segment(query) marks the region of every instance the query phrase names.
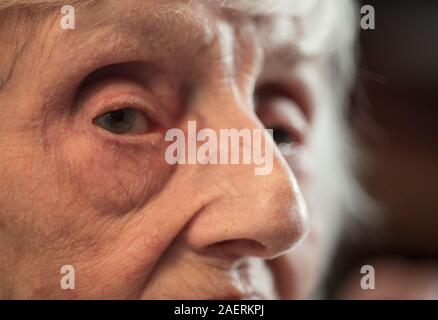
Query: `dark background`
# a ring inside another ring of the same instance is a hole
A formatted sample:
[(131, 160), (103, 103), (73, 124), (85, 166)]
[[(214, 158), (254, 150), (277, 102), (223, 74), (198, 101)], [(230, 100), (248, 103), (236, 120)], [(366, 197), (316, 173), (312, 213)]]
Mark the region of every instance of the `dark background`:
[(360, 178), (365, 189), (378, 205), (380, 209), (368, 209), (369, 223), (354, 220), (348, 224), (346, 237), (336, 259), (330, 287), (335, 291), (337, 286), (348, 273), (355, 271), (362, 265), (370, 263), (378, 257), (395, 257), (409, 261), (438, 261), (438, 75), (438, 1), (360, 1), (360, 5), (373, 5), (376, 13), (376, 30), (361, 30), (358, 65), (359, 71), (349, 113), (351, 127), (361, 146), (362, 171)]

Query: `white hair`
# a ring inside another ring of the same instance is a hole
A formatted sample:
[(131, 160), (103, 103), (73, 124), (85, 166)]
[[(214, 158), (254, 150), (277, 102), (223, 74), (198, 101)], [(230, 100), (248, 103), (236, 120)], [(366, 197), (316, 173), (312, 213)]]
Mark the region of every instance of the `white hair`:
[(251, 14), (272, 14), (282, 12), (286, 12), (293, 15), (301, 15), (312, 7), (317, 0), (295, 1), (297, 0), (265, 0), (261, 1), (253, 0), (224, 0), (222, 3), (223, 6), (241, 10), (247, 12)]
[[(329, 1), (325, 0), (217, 0), (222, 1), (221, 5), (225, 7), (234, 9), (254, 15), (285, 15), (299, 19), (301, 26), (302, 38), (299, 44), (301, 51), (308, 55), (312, 55), (329, 50), (333, 50), (336, 46), (346, 42), (349, 43), (355, 38), (356, 29), (354, 25), (355, 15), (353, 11), (354, 3), (350, 0), (333, 0)], [(308, 20), (312, 24), (307, 24)]]

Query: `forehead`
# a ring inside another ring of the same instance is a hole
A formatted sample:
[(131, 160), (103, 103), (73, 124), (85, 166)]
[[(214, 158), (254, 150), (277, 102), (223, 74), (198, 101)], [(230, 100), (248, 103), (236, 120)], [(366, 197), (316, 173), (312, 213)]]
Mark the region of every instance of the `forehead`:
[[(338, 0), (334, 1), (316, 0), (160, 0), (142, 1), (146, 4), (152, 4), (155, 6), (166, 6), (183, 3), (191, 5), (199, 3), (215, 6), (219, 8), (233, 9), (244, 15), (258, 15), (256, 16), (277, 15), (285, 16), (307, 20), (311, 20), (312, 30), (307, 36), (323, 33), (322, 30), (332, 30), (339, 26), (340, 21), (343, 25), (344, 29), (350, 29), (349, 21), (344, 19), (351, 13), (349, 9), (353, 6), (350, 0)], [(39, 5), (45, 8), (50, 7), (59, 7), (65, 4), (76, 6), (84, 5), (103, 4), (112, 7), (128, 7), (132, 5), (138, 5), (138, 1), (85, 0), (0, 0), (0, 9), (14, 5), (22, 6), (31, 5)], [(305, 25), (302, 29), (310, 29), (309, 23)], [(100, 14), (91, 10), (90, 14)], [(343, 38), (341, 34), (338, 38)], [(345, 30), (341, 33), (345, 34)]]
[[(61, 19), (63, 14), (59, 10), (67, 1), (51, 1), (48, 5), (38, 0), (27, 0), (36, 6), (28, 6), (28, 17), (34, 26), (39, 25), (42, 31), (35, 34), (44, 34), (62, 37), (65, 42), (87, 43), (98, 40), (105, 44), (104, 37), (113, 40), (118, 37), (126, 37), (126, 44), (130, 43), (128, 39), (141, 41), (151, 47), (162, 44), (166, 48), (171, 45), (177, 47), (183, 44), (190, 43), (194, 52), (203, 47), (210, 45), (218, 33), (233, 29), (239, 34), (249, 30), (249, 25), (257, 29), (261, 39), (268, 43), (271, 39), (270, 34), (276, 34), (275, 42), (284, 41), (291, 42), (295, 41), (292, 19), (289, 15), (283, 16), (264, 15), (262, 19), (243, 10), (241, 6), (233, 6), (232, 10), (229, 3), (223, 3), (213, 0), (132, 0), (124, 2), (116, 0), (84, 0), (68, 1), (75, 8), (76, 28), (73, 32), (62, 30), (56, 20)], [(51, 41), (49, 36), (46, 41)], [(38, 14), (34, 15), (32, 10)], [(22, 19), (21, 23), (26, 20)]]
[[(218, 32), (241, 23), (252, 19), (257, 29), (252, 35), (256, 34), (268, 50), (277, 47), (283, 47), (282, 56), (297, 55), (297, 52), (304, 53), (306, 49), (310, 53), (319, 52), (318, 45), (322, 44), (333, 27), (332, 20), (324, 7), (316, 6), (316, 10), (310, 10), (293, 18), (294, 14), (285, 14), (253, 15), (249, 13), (241, 14), (250, 2), (241, 0), (230, 0), (224, 3), (207, 0), (132, 0), (128, 1), (108, 0), (104, 1), (98, 0), (60, 1), (49, 1), (49, 6), (43, 5), (43, 10), (38, 10), (43, 25), (38, 32), (42, 37), (35, 37), (35, 33), (31, 32), (25, 52), (33, 42), (40, 42), (34, 47), (46, 49), (47, 56), (62, 52), (64, 60), (74, 61), (87, 56), (90, 63), (99, 58), (105, 64), (103, 57), (116, 54), (142, 57), (144, 51), (159, 52), (160, 59), (172, 60), (177, 56), (182, 57), (197, 56), (197, 52), (209, 47)], [(61, 29), (56, 19), (60, 18), (60, 5), (67, 3), (75, 5), (77, 28), (72, 32)], [(228, 19), (229, 7), (233, 8), (231, 13), (238, 11), (238, 19)], [(38, 0), (34, 1), (22, 0), (26, 2), (42, 3)], [(32, 13), (32, 23), (38, 19)], [(48, 10), (53, 15), (47, 19)], [(31, 8), (42, 8), (37, 5)], [(334, 41), (328, 41), (332, 46)]]
[[(322, 0), (149, 0), (142, 2), (152, 10), (158, 10), (162, 7), (180, 6), (184, 4), (193, 5), (200, 3), (217, 7), (217, 8), (236, 11), (241, 15), (262, 16), (274, 15), (291, 18), (298, 20), (303, 46), (303, 50), (313, 54), (327, 49), (327, 42), (332, 47), (336, 46), (340, 39), (346, 39), (351, 38), (354, 32), (354, 28), (351, 23), (354, 19), (351, 9), (353, 5), (351, 0), (326, 1)], [(0, 8), (14, 4), (22, 6), (29, 5), (38, 5), (43, 8), (51, 7), (58, 8), (62, 5), (67, 4), (81, 7), (104, 6), (116, 9), (106, 13), (114, 16), (124, 14), (123, 9), (127, 10), (138, 5), (138, 1), (88, 0), (1, 0)], [(99, 19), (103, 13), (90, 8), (89, 14)], [(176, 13), (181, 13), (179, 8)]]

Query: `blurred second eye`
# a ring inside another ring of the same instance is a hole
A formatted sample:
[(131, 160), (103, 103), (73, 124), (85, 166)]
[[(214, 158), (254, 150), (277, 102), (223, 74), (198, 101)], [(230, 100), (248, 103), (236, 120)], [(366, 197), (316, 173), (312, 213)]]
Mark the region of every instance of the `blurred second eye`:
[(124, 108), (122, 109), (114, 110), (103, 114), (95, 118), (93, 121), (94, 124), (114, 134), (123, 135), (138, 135), (147, 133), (149, 129), (149, 123), (144, 113), (136, 109), (132, 108)]

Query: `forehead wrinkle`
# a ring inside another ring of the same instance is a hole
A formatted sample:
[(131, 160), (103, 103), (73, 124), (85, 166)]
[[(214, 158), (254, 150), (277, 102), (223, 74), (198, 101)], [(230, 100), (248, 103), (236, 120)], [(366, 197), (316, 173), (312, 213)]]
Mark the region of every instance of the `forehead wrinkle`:
[[(107, 4), (94, 8), (100, 11), (100, 19), (96, 20), (90, 12), (83, 13), (78, 16), (81, 22), (81, 28), (71, 32), (52, 28), (52, 32), (57, 32), (51, 37), (47, 37), (52, 43), (42, 46), (53, 53), (49, 56), (56, 56), (57, 52), (63, 51), (64, 60), (75, 59), (75, 55), (81, 56), (91, 51), (104, 52), (106, 47), (112, 47), (113, 51), (125, 51), (130, 48), (136, 52), (132, 55), (140, 55), (140, 51), (156, 51), (160, 50), (169, 56), (173, 53), (181, 55), (192, 55), (209, 45), (209, 36), (203, 23), (196, 18), (174, 6), (169, 6), (162, 8), (155, 8), (144, 6), (140, 9), (149, 12), (147, 17), (138, 14), (138, 7), (123, 5), (119, 9), (124, 14), (114, 16), (114, 2), (109, 8)], [(175, 15), (175, 11), (180, 12)]]
[(24, 41), (20, 47), (12, 53), (2, 55), (2, 58), (0, 58), (0, 90), (2, 90), (11, 79), (17, 67), (19, 61), (22, 57), (25, 50), (28, 45), (29, 41), (29, 37), (26, 37)]
[(99, 13), (99, 19), (95, 19), (94, 13), (85, 13), (81, 19), (85, 18), (86, 22), (81, 22), (81, 30), (91, 33), (97, 29), (107, 29), (112, 32), (122, 34), (126, 33), (129, 38), (135, 38), (147, 45), (154, 44), (147, 41), (153, 39), (161, 44), (174, 44), (180, 46), (184, 44), (187, 46), (187, 39), (196, 40), (189, 44), (195, 48), (203, 45), (206, 46), (209, 39), (210, 31), (208, 20), (203, 17), (196, 17), (182, 1), (161, 1), (157, 6), (157, 1), (145, 2), (139, 2), (141, 1), (121, 3), (117, 1), (110, 1), (106, 2), (102, 2), (95, 8)]
[[(150, 11), (150, 19), (145, 19), (144, 15), (140, 17), (134, 10), (124, 5), (127, 14), (117, 15), (116, 21), (113, 17), (115, 13), (110, 9), (102, 11), (102, 18), (95, 22), (92, 15), (84, 15), (81, 19), (83, 25), (79, 31), (70, 32), (56, 31), (55, 37), (58, 41), (45, 46), (47, 52), (51, 52), (53, 65), (63, 65), (67, 62), (76, 73), (85, 72), (80, 70), (90, 68), (89, 72), (92, 72), (91, 68), (98, 68), (108, 64), (128, 62), (135, 60), (139, 61), (143, 60), (148, 56), (160, 56), (161, 61), (165, 60), (175, 64), (175, 54), (183, 59), (185, 55), (191, 59), (198, 56), (196, 52), (208, 49), (210, 44), (206, 31), (200, 29), (204, 27), (203, 22), (196, 18), (179, 18), (171, 24), (167, 18), (177, 7), (169, 6), (157, 12)], [(73, 72), (64, 72), (62, 78), (69, 82), (74, 80), (69, 75)], [(120, 16), (129, 17), (133, 16), (129, 19), (124, 19)]]
[[(31, 0), (13, 0), (11, 1), (0, 2), (0, 29), (2, 30), (0, 34), (0, 42), (2, 49), (2, 53), (0, 59), (0, 90), (4, 88), (14, 77), (14, 75), (21, 66), (20, 61), (26, 57), (35, 58), (29, 56), (28, 51), (32, 49), (35, 50), (36, 39), (39, 32), (49, 32), (58, 21), (56, 18), (51, 21), (51, 25), (46, 25), (47, 29), (41, 30), (48, 14), (55, 12), (55, 8), (60, 5), (65, 3), (76, 4), (79, 8), (95, 4), (98, 0), (74, 0), (70, 1), (60, 0), (49, 1)], [(42, 43), (38, 50), (42, 51), (46, 47), (47, 43)]]
[(3, 89), (6, 85), (12, 79), (16, 69), (20, 67), (20, 62), (25, 54), (27, 49), (35, 35), (36, 18), (27, 11), (21, 11), (11, 10), (9, 11), (14, 14), (13, 22), (11, 19), (5, 12), (0, 12), (0, 30), (4, 30), (0, 34), (0, 47), (2, 48), (2, 52), (0, 56), (0, 89)]

